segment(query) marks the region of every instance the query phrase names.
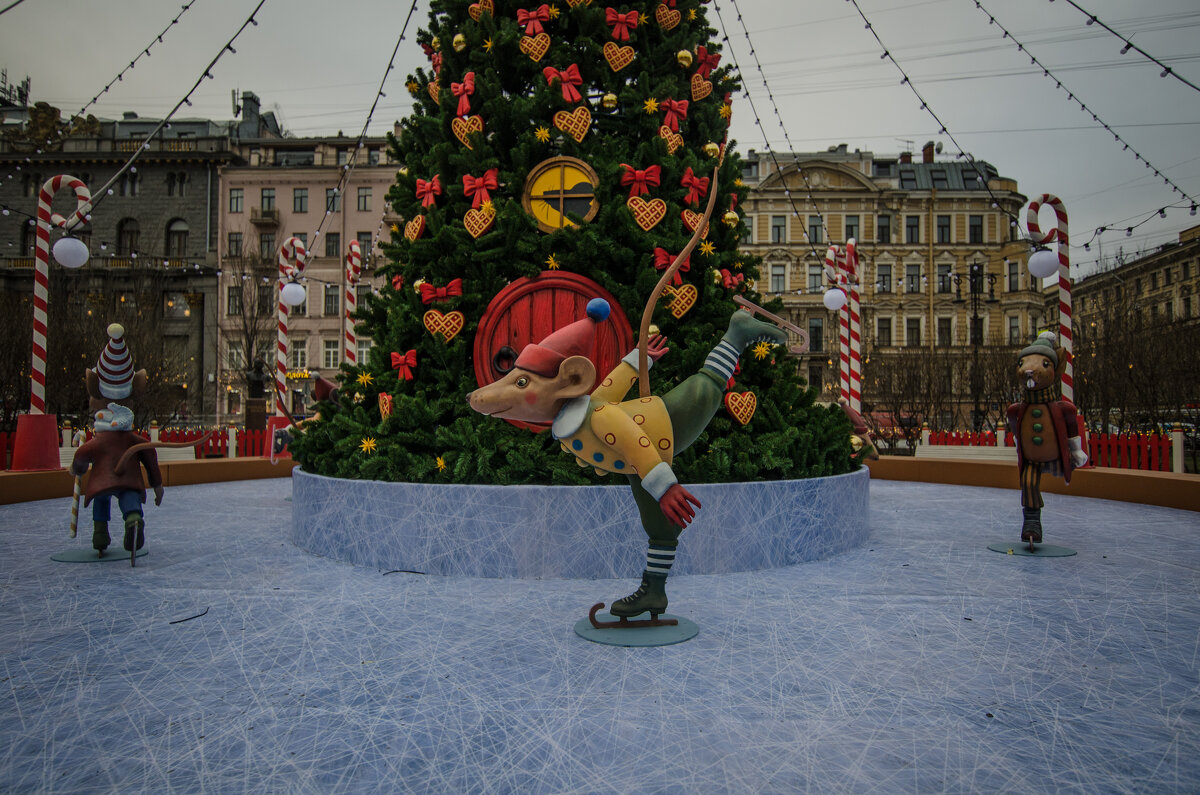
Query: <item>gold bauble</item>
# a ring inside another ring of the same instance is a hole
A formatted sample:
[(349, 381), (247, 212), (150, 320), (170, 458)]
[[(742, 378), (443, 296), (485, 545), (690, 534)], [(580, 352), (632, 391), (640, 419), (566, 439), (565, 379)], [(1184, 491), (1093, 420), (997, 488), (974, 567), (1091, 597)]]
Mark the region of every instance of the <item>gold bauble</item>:
[(732, 210), (727, 212), (723, 216), (723, 222), (730, 227), (736, 227), (741, 217), (734, 211)]
[(421, 292), (421, 285), (425, 284), (426, 279), (420, 278), (414, 282), (413, 287), (414, 291), (419, 295)]
[(680, 50), (676, 56), (678, 63), (684, 68), (690, 68), (694, 60), (692, 53), (687, 50)]
[(703, 150), (706, 155), (711, 158), (717, 157), (720, 153), (720, 146), (713, 142), (708, 142), (703, 146)]
[(467, 44), (465, 36), (461, 32), (454, 35), (452, 42), (455, 52), (461, 52), (466, 48)]
[(616, 94), (611, 93), (607, 93), (602, 96), (601, 104), (604, 109), (611, 110), (615, 109), (618, 105), (618, 98)]
[(648, 328), (648, 334), (652, 336), (660, 333), (660, 329), (656, 324), (651, 324)]
[(431, 46), (434, 51), (440, 51), (440, 42), (439, 38), (435, 36), (431, 41)]
[(851, 433), (850, 440), (851, 445), (854, 453), (857, 453), (861, 451), (863, 447), (863, 440), (857, 435)]

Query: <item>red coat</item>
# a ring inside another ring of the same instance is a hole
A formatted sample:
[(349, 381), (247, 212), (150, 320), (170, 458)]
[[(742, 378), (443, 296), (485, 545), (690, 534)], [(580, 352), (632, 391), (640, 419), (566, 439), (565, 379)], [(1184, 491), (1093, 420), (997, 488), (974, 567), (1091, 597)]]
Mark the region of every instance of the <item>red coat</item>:
[(130, 431), (101, 431), (76, 450), (70, 471), (78, 475), (87, 471), (90, 463), (92, 471), (88, 478), (84, 503), (85, 507), (94, 497), (114, 494), (130, 490), (139, 492), (142, 503), (147, 501), (141, 467), (145, 467), (147, 479), (152, 488), (161, 486), (162, 480), (155, 450), (151, 448), (143, 449), (130, 456), (119, 476), (113, 469), (128, 448), (147, 440)]
[(1058, 458), (1065, 482), (1069, 484), (1074, 467), (1071, 457), (1068, 439), (1079, 435), (1076, 408), (1070, 401), (1060, 399), (1043, 403), (1013, 403), (1007, 409), (1008, 430), (1015, 436), (1019, 467), (1024, 465), (1024, 458), (1020, 434), (1023, 419), (1027, 411), (1034, 406), (1043, 405), (1047, 407), (1054, 429), (1059, 454)]

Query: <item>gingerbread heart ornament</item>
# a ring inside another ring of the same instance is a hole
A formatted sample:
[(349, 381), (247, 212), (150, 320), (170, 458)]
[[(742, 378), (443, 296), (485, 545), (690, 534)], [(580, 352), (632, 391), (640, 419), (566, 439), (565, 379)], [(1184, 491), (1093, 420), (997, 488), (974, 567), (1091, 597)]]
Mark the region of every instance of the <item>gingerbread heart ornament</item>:
[(573, 112), (559, 111), (554, 114), (553, 121), (555, 127), (571, 135), (577, 142), (581, 142), (590, 128), (592, 118), (589, 110), (583, 106), (579, 106)]
[(483, 118), (479, 114), (465, 118), (454, 118), (451, 123), (452, 131), (462, 144), (469, 149), (473, 149), (469, 136), (473, 133), (482, 133), (484, 126)]
[(424, 215), (418, 215), (406, 223), (404, 232), (405, 238), (411, 242), (414, 241), (422, 235), (425, 229), (426, 219)]
[(519, 43), (519, 50), (536, 62), (541, 60), (546, 54), (550, 48), (551, 42), (549, 35), (545, 33), (540, 33), (532, 37), (522, 37)]
[(666, 202), (659, 197), (648, 201), (639, 196), (627, 198), (627, 205), (634, 217), (635, 221), (644, 231), (648, 231), (656, 225), (664, 218), (667, 211)]
[(465, 317), (461, 311), (454, 311), (444, 314), (437, 310), (428, 310), (423, 317), (423, 323), (427, 330), (434, 334), (442, 334), (447, 344), (461, 331), (465, 324)]
[[(686, 228), (690, 231), (695, 232), (704, 215), (685, 208), (681, 213), (681, 217)], [(706, 223), (702, 232), (701, 237), (706, 239), (709, 232), (709, 224)]]
[(585, 6), (590, 4), (591, 0), (567, 0), (568, 6), (573, 8), (580, 6)]
[(737, 422), (744, 426), (750, 422), (756, 410), (757, 400), (753, 392), (747, 391), (742, 393), (732, 392), (727, 392), (724, 399), (725, 407)]
[(673, 155), (677, 149), (684, 145), (683, 137), (679, 134), (671, 131), (670, 127), (663, 125), (659, 127), (659, 134), (665, 141), (667, 145), (668, 153)]
[(427, 87), (427, 90), (431, 98), (435, 103), (439, 102), (440, 87), (436, 80), (430, 82)]
[(669, 31), (678, 25), (681, 20), (681, 12), (677, 10), (669, 8), (666, 4), (659, 4), (655, 11), (655, 18), (657, 22), (664, 30)]
[(479, 209), (468, 209), (464, 217), (464, 225), (473, 238), (477, 238), (493, 227), (496, 217), (496, 212), (494, 208), (488, 207)]
[(617, 72), (633, 63), (635, 56), (634, 49), (630, 46), (620, 46), (612, 42), (606, 42), (601, 50), (612, 71)]
[(484, 11), (494, 16), (494, 4), (493, 0), (480, 0), (479, 2), (473, 3), (468, 7), (468, 15), (476, 22), (478, 23)]
[(698, 299), (698, 289), (693, 285), (687, 283), (677, 287), (669, 285), (665, 287), (663, 293), (672, 297), (669, 309), (672, 315), (677, 319), (682, 318), (696, 303)]
[(713, 87), (712, 83), (702, 77), (698, 74), (693, 74), (690, 81), (690, 85), (691, 97), (693, 101), (699, 101), (707, 97), (712, 93)]

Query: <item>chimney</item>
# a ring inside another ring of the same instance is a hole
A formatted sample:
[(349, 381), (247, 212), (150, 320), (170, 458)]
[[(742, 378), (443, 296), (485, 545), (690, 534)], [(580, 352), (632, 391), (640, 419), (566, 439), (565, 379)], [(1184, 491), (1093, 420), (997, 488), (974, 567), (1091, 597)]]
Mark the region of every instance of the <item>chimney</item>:
[(260, 101), (256, 94), (245, 90), (242, 94), (241, 113), (241, 121), (238, 126), (239, 137), (251, 138), (260, 137)]
[(922, 163), (930, 163), (934, 162), (935, 146), (934, 141), (929, 141), (922, 147)]
[(133, 120), (138, 118), (138, 114), (133, 111), (123, 111), (123, 120)]
[(907, 151), (900, 153), (899, 158), (899, 164), (912, 164), (912, 153)]

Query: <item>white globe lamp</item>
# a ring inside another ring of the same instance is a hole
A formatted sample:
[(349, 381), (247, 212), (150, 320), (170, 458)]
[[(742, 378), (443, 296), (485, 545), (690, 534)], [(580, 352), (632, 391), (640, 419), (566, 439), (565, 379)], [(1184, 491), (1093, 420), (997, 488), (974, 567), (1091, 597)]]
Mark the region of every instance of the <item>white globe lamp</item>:
[(1059, 266), (1059, 259), (1056, 253), (1046, 248), (1040, 248), (1029, 257), (1028, 266), (1031, 275), (1039, 279), (1049, 278), (1057, 273)]
[(823, 303), (826, 308), (831, 311), (839, 311), (845, 304), (847, 299), (844, 291), (838, 288), (831, 288), (823, 294)]
[(291, 308), (304, 302), (306, 294), (304, 287), (299, 283), (294, 281), (290, 281), (282, 287), (280, 294), (280, 298), (283, 303)]
[(60, 239), (52, 246), (52, 252), (55, 259), (62, 266), (71, 269), (76, 269), (83, 266), (89, 258), (89, 252), (87, 246), (77, 238), (68, 236)]

